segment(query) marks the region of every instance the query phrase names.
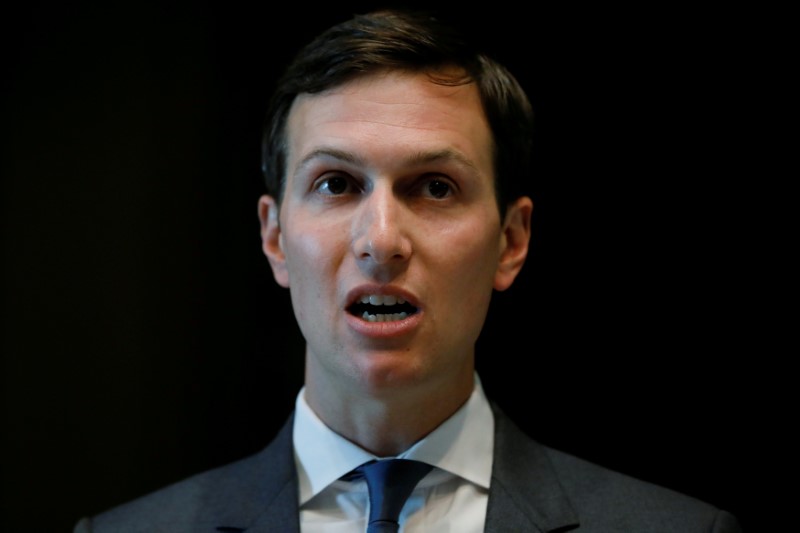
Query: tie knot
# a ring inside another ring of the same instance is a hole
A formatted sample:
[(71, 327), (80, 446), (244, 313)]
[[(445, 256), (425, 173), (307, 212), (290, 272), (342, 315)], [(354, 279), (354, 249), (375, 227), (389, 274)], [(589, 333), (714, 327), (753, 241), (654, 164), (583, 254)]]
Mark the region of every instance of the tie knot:
[[(370, 501), (370, 511), (368, 533), (375, 531), (396, 531), (400, 512), (411, 493), (420, 480), (432, 469), (431, 465), (419, 461), (404, 459), (390, 459), (367, 463), (356, 469), (363, 474), (367, 481)], [(390, 529), (377, 529), (382, 526), (389, 526)]]

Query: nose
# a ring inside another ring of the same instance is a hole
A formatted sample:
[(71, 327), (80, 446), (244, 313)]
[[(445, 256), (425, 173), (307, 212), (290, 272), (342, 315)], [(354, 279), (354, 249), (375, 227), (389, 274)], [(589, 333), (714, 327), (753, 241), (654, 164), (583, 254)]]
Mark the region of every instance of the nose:
[(408, 215), (401, 201), (396, 196), (389, 186), (375, 185), (370, 192), (363, 196), (353, 221), (353, 251), (360, 262), (371, 265), (386, 265), (403, 263), (410, 257), (412, 249), (408, 233)]

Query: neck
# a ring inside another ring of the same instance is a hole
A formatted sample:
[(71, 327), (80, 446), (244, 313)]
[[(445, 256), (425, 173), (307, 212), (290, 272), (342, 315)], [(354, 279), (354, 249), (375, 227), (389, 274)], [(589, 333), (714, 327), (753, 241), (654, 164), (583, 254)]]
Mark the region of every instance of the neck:
[(311, 373), (306, 372), (306, 400), (313, 411), (334, 431), (378, 457), (396, 456), (430, 433), (451, 416), (469, 399), (474, 387), (474, 368), (470, 366), (457, 375), (451, 375), (441, 379), (378, 390), (355, 386), (351, 383), (338, 387), (326, 382), (319, 383)]

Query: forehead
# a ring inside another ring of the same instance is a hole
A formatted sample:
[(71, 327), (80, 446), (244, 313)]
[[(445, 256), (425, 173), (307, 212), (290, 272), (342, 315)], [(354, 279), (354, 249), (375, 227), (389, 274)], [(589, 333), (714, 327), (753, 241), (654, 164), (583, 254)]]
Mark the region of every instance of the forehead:
[(449, 150), (458, 153), (476, 166), (490, 173), (492, 148), (491, 135), (476, 85), (472, 83), (450, 86), (434, 83), (425, 73), (388, 72), (364, 76), (319, 94), (304, 94), (297, 97), (290, 111), (287, 127), (289, 175), (303, 157), (323, 146), (350, 151), (377, 161), (384, 157), (394, 158), (400, 150), (414, 151)]

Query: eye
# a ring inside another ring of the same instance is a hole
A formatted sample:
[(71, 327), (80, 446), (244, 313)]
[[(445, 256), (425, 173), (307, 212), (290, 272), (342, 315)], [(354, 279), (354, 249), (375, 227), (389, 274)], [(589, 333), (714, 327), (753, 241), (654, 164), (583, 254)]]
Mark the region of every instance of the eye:
[(436, 199), (442, 199), (451, 196), (453, 193), (453, 186), (446, 180), (438, 178), (432, 178), (423, 184), (422, 189), (422, 194), (425, 196), (429, 196)]
[(350, 192), (354, 189), (354, 186), (347, 177), (339, 175), (335, 175), (319, 179), (314, 186), (314, 190), (326, 195), (341, 195)]

